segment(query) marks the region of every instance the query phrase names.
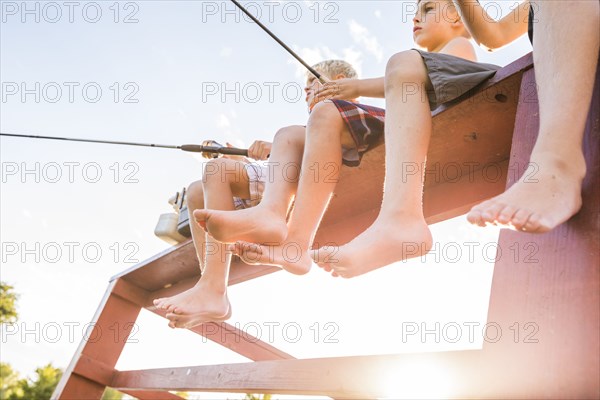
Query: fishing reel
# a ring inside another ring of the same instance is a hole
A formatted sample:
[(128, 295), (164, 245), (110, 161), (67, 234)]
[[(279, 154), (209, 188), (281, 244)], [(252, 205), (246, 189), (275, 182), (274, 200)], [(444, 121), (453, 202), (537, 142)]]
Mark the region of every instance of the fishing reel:
[[(222, 145), (214, 140), (204, 140), (201, 145), (201, 146), (206, 147), (213, 147), (220, 148), (227, 147)], [(210, 159), (214, 159), (218, 158), (222, 156), (223, 155), (215, 152), (202, 152), (200, 153), (203, 158)]]
[(174, 212), (162, 214), (160, 216), (154, 231), (155, 236), (172, 245), (176, 245), (185, 241), (191, 237), (191, 232), (189, 220), (189, 215), (186, 198), (186, 188), (183, 188), (181, 192), (177, 192), (168, 201), (174, 209)]

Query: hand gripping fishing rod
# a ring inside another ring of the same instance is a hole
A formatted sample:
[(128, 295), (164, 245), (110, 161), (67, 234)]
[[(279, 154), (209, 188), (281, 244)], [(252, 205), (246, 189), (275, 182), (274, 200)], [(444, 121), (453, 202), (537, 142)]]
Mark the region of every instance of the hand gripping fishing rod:
[(131, 142), (115, 141), (110, 141), (91, 139), (68, 138), (45, 136), (25, 135), (5, 133), (0, 133), (0, 136), (15, 137), (39, 139), (44, 139), (70, 141), (96, 143), (136, 146), (161, 148), (178, 149), (189, 152), (201, 152), (218, 154), (248, 156), (248, 150), (246, 149), (233, 148), (222, 146), (206, 146), (191, 144), (187, 144), (179, 146), (173, 145), (166, 145)]
[(326, 83), (327, 79), (320, 74), (313, 68), (310, 66), (290, 48), (281, 40), (267, 28), (253, 15), (248, 11), (236, 0), (231, 0), (236, 6), (250, 18), (269, 35), (287, 51), (291, 55), (297, 60), (312, 74), (322, 83)]

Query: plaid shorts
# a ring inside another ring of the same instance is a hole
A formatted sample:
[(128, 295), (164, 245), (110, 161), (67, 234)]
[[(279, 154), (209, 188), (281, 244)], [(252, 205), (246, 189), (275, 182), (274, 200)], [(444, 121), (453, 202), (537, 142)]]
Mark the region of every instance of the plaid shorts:
[(237, 197), (233, 197), (235, 208), (236, 210), (249, 208), (258, 205), (261, 201), (268, 175), (267, 167), (261, 164), (251, 162), (244, 165), (244, 167), (248, 175), (249, 183), (249, 187), (250, 199), (244, 199)]
[(349, 131), (355, 143), (355, 147), (351, 148), (344, 148), (342, 155), (344, 165), (354, 167), (359, 165), (363, 153), (384, 134), (384, 130), (385, 110), (377, 107), (355, 103), (343, 100), (330, 100), (338, 109), (342, 118), (346, 124)]

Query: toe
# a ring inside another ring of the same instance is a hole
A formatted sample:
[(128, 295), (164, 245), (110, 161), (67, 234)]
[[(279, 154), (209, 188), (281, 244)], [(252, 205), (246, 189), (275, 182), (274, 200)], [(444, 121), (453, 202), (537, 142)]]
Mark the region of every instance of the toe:
[(479, 226), (484, 227), (485, 223), (483, 219), (481, 210), (473, 208), (467, 215), (467, 219), (469, 223)]
[(153, 301), (154, 306), (159, 310), (163, 309), (163, 307), (164, 299), (157, 299)]
[(493, 224), (496, 223), (499, 213), (506, 207), (504, 204), (498, 203), (492, 203), (491, 205), (482, 212), (482, 218), (485, 223), (489, 223)]
[(506, 225), (510, 223), (513, 217), (514, 217), (518, 210), (517, 208), (510, 206), (506, 206), (500, 211), (498, 215), (497, 220), (500, 224)]
[(532, 214), (528, 211), (523, 209), (519, 209), (514, 215), (511, 220), (511, 225), (517, 230), (522, 230), (525, 225)]
[(475, 210), (471, 210), (467, 215), (467, 221), (472, 224), (477, 225), (479, 225), (479, 223), (481, 219), (481, 214), (480, 212)]
[(242, 254), (240, 254), (240, 257), (244, 263), (251, 265), (258, 264), (259, 262), (260, 256), (258, 253), (251, 251), (246, 251)]
[(544, 227), (541, 221), (542, 221), (542, 217), (540, 214), (536, 214), (534, 213), (528, 218), (527, 222), (523, 225), (521, 230), (526, 232), (537, 233), (541, 233), (546, 231), (550, 229), (548, 229)]
[(323, 270), (327, 272), (331, 272), (332, 270), (332, 268), (330, 264), (322, 262), (318, 263), (317, 262), (318, 267), (322, 268)]
[(175, 322), (179, 320), (180, 315), (170, 312), (166, 314), (165, 317), (171, 321)]

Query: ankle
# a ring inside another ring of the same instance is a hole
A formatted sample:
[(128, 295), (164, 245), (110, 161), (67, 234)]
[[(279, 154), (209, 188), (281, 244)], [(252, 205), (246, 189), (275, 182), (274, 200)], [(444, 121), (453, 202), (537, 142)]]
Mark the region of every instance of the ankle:
[(196, 287), (201, 288), (201, 290), (209, 293), (213, 295), (222, 296), (226, 294), (227, 290), (227, 286), (221, 281), (215, 281), (207, 279), (197, 281)]
[(562, 152), (541, 150), (534, 150), (531, 155), (530, 164), (535, 164), (538, 170), (543, 173), (547, 169), (551, 169), (572, 177), (576, 179), (582, 180), (586, 173), (586, 165), (584, 156), (581, 151), (568, 151)]

